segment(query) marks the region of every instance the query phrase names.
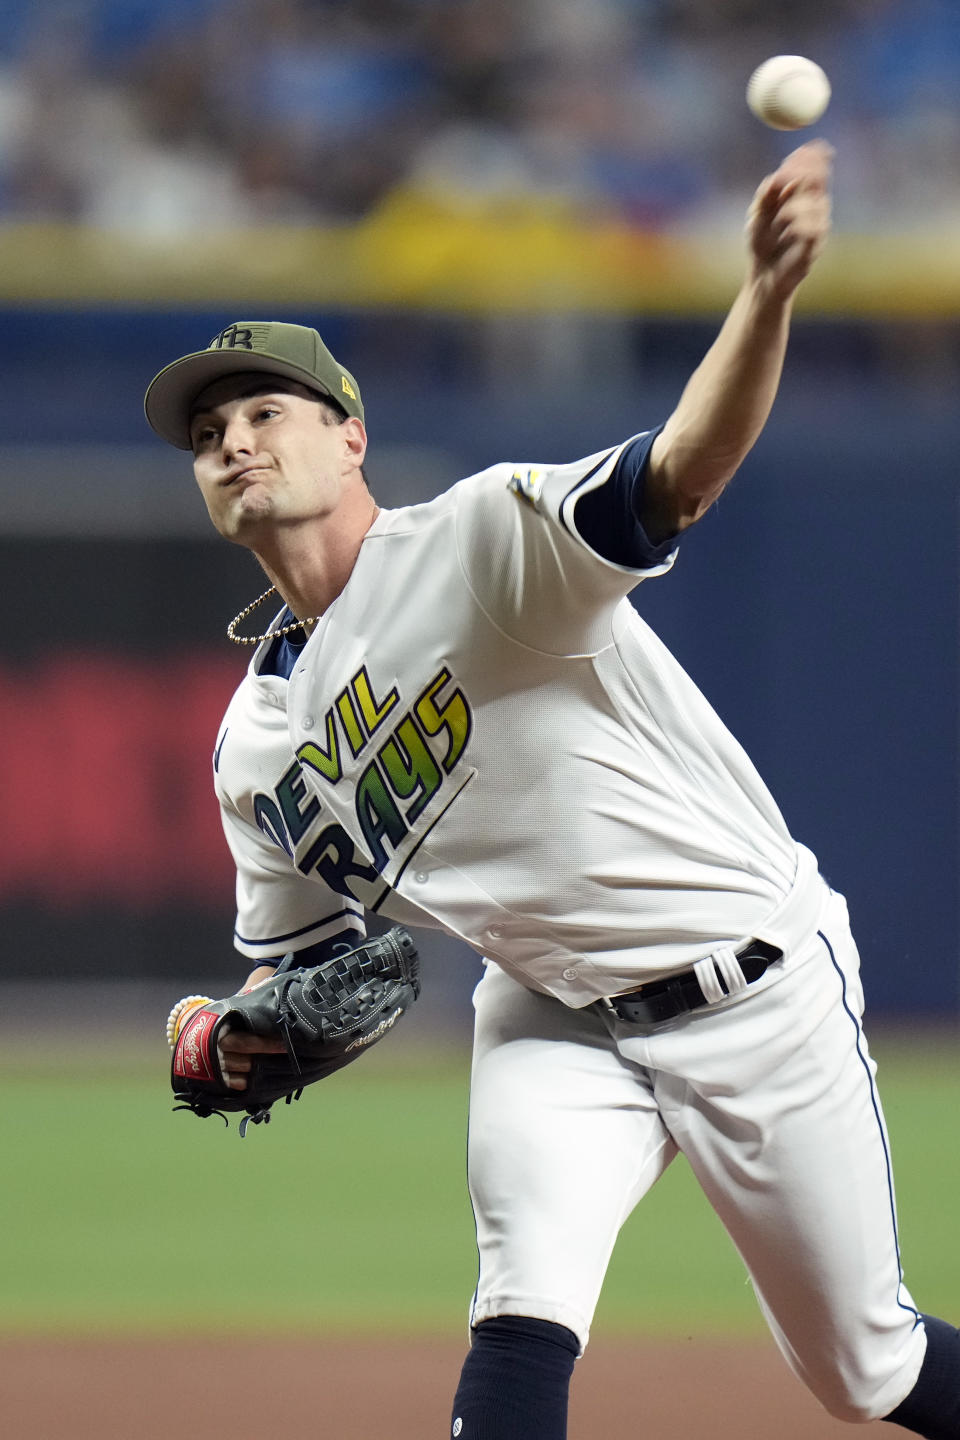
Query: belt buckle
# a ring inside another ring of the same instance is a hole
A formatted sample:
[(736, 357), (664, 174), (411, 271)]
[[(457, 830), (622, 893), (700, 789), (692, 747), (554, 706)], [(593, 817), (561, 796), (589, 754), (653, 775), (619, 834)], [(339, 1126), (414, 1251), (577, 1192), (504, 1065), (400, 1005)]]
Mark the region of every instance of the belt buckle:
[[(684, 983), (686, 975), (673, 977), (667, 982), (651, 982), (652, 993), (644, 995), (645, 986), (638, 987), (635, 991), (613, 997), (605, 997), (609, 1007), (619, 1019), (628, 1024), (640, 1024), (655, 1025), (664, 1023), (696, 1008), (696, 1004), (691, 1002), (686, 992), (688, 988)], [(644, 1013), (640, 1015), (627, 1013), (632, 1009), (643, 1007)]]

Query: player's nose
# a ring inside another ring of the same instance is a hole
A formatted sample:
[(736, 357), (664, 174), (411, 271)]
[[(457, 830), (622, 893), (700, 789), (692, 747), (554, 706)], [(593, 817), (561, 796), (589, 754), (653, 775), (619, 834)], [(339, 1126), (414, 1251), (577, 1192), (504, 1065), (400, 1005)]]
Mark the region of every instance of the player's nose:
[(253, 432), (249, 422), (239, 416), (230, 418), (224, 428), (221, 441), (221, 458), (227, 466), (239, 457), (250, 456), (253, 452)]

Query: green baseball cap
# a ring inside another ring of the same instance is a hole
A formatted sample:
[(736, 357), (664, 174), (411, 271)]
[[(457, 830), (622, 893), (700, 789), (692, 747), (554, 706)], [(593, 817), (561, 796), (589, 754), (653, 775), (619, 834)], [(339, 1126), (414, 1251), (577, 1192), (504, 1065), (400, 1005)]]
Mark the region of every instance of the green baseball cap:
[(280, 375), (300, 382), (335, 401), (347, 414), (363, 420), (364, 412), (357, 383), (351, 374), (335, 360), (315, 329), (282, 322), (240, 322), (227, 326), (211, 342), (206, 349), (186, 355), (168, 365), (153, 378), (146, 392), (144, 406), (148, 423), (164, 439), (179, 449), (190, 450), (191, 406), (203, 390), (225, 375), (249, 371)]

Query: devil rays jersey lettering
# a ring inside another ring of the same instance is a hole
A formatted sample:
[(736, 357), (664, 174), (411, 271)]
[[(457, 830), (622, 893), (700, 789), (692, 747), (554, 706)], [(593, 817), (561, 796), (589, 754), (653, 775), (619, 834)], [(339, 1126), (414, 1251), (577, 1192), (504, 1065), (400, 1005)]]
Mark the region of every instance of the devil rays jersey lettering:
[[(382, 724), (398, 700), (398, 689), (393, 686), (383, 707), (370, 706), (371, 693), (365, 669), (360, 672), (322, 717), (325, 745), (312, 740), (301, 743), (296, 753), (302, 766), (334, 789), (344, 778), (344, 757), (340, 737), (342, 728), (352, 761), (363, 765), (352, 786), (357, 827), (364, 846), (378, 873), (398, 873), (390, 857), (413, 853), (407, 839), (424, 831), (418, 823), (425, 813), (445, 809), (463, 786), (455, 784), (451, 793), (447, 778), (453, 776), (465, 752), (472, 731), (469, 706), (444, 665), (407, 709), (401, 705), (395, 725)], [(350, 696), (364, 697), (355, 710)], [(469, 771), (462, 782), (468, 783), (473, 774)], [(383, 726), (385, 737), (376, 733)]]
[(225, 834), (237, 869), (237, 921), (234, 943), (242, 953), (256, 959), (306, 947), (351, 930), (361, 939), (365, 933), (364, 912), (383, 898), (385, 886), (368, 854), (358, 847), (318, 797), (308, 793), (300, 763), (292, 754), (286, 720), (286, 680), (251, 673), (240, 687), (227, 712), (215, 754), (215, 782)]

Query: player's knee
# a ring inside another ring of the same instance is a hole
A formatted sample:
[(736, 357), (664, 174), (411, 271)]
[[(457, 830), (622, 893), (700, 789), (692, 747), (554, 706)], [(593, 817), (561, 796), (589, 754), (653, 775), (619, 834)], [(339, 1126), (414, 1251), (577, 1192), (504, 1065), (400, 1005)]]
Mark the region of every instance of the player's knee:
[[(926, 1337), (920, 1371), (905, 1397), (894, 1408), (891, 1403), (891, 1388), (897, 1377), (851, 1366), (839, 1369), (822, 1385), (812, 1386), (822, 1405), (835, 1419), (860, 1424), (883, 1419), (899, 1425), (931, 1440), (955, 1440), (960, 1434), (960, 1333), (951, 1325), (934, 1317), (922, 1315), (923, 1327), (915, 1327), (913, 1335)], [(908, 1357), (902, 1353), (897, 1375), (916, 1373)]]
[(815, 1397), (830, 1416), (836, 1420), (858, 1425), (867, 1424), (885, 1418), (890, 1407), (882, 1398), (882, 1392), (875, 1386), (853, 1384), (847, 1377), (840, 1377), (833, 1384), (813, 1389)]
[(820, 1399), (823, 1406), (832, 1417), (838, 1420), (855, 1424), (866, 1424), (883, 1417), (875, 1409), (860, 1402), (854, 1396), (844, 1394)]
[(835, 1377), (832, 1383), (815, 1389), (816, 1398), (831, 1417), (837, 1420), (852, 1424), (866, 1424), (887, 1418), (891, 1402), (884, 1398), (887, 1388), (857, 1376), (845, 1375)]
[(891, 1407), (890, 1388), (895, 1379), (890, 1373), (871, 1366), (862, 1367), (852, 1362), (852, 1358), (848, 1353), (845, 1363), (840, 1362), (826, 1375), (822, 1375), (815, 1380), (807, 1376), (807, 1383), (821, 1405), (835, 1419), (852, 1424), (865, 1424), (885, 1418)]

